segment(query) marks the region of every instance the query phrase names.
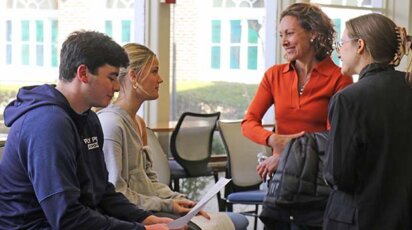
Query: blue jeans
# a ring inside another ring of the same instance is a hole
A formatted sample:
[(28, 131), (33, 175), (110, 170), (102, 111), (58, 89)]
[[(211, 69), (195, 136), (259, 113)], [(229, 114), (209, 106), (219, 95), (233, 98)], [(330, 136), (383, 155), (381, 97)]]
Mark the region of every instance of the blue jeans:
[(236, 230), (246, 230), (249, 223), (248, 219), (243, 215), (239, 213), (227, 212), (226, 213), (230, 218), (232, 221), (234, 225)]

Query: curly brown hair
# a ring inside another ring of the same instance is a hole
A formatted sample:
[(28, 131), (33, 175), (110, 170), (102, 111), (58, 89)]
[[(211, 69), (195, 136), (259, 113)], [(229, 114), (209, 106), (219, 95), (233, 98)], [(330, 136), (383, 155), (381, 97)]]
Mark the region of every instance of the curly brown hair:
[(315, 56), (317, 60), (321, 60), (328, 56), (330, 56), (333, 50), (333, 41), (336, 34), (332, 21), (317, 5), (308, 3), (296, 3), (291, 5), (281, 13), (280, 21), (286, 16), (292, 16), (297, 18), (301, 27), (306, 31), (316, 33), (317, 35), (312, 44), (316, 52)]

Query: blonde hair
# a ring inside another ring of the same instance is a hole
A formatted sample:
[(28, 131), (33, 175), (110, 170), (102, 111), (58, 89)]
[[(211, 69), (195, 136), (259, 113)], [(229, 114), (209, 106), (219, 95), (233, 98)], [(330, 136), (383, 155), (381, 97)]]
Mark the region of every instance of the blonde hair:
[[(137, 76), (143, 76), (143, 78), (148, 75), (147, 74), (143, 75), (143, 74), (142, 72), (149, 63), (152, 65), (156, 57), (156, 55), (150, 49), (143, 45), (135, 43), (129, 43), (123, 46), (123, 47), (129, 59), (129, 64), (127, 68), (121, 68), (119, 72), (119, 81), (122, 85), (124, 83), (124, 79), (127, 74), (129, 70), (134, 70), (137, 72)], [(150, 67), (149, 70), (150, 72)]]

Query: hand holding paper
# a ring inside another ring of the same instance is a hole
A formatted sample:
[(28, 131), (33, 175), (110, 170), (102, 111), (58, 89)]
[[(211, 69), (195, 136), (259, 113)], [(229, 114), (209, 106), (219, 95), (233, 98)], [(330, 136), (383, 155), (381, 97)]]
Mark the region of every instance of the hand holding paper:
[(223, 188), (224, 188), (226, 184), (230, 182), (231, 179), (221, 178), (219, 180), (195, 206), (186, 215), (179, 218), (167, 224), (170, 229), (177, 229), (181, 228), (187, 224), (206, 204), (213, 196)]

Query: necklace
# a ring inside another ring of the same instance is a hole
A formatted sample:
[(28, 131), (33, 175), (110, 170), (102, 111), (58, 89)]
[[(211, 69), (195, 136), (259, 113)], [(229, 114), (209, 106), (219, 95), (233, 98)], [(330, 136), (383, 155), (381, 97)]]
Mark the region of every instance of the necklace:
[(301, 95), (303, 94), (303, 90), (304, 86), (300, 87), (299, 87), (298, 91), (300, 96)]
[(298, 83), (298, 91), (299, 95), (302, 95), (303, 93), (303, 91), (310, 78), (309, 76), (302, 84), (300, 83)]

